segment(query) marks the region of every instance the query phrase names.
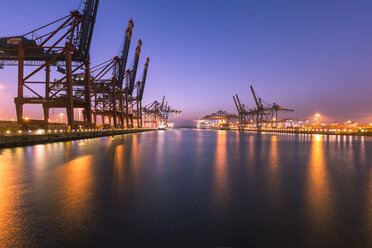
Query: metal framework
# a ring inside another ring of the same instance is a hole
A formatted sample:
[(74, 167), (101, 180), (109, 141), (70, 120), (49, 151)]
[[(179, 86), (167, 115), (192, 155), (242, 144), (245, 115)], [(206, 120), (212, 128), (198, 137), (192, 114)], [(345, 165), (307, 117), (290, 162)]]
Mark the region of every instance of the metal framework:
[[(68, 124), (70, 128), (79, 125), (90, 126), (92, 121), (91, 116), (91, 100), (90, 91), (91, 87), (90, 74), (90, 58), (89, 53), (98, 6), (100, 0), (86, 0), (83, 12), (76, 10), (64, 17), (34, 30), (21, 36), (6, 37), (0, 39), (0, 59), (3, 65), (18, 65), (18, 91), (15, 99), (17, 118), (17, 122), (23, 125), (34, 123), (48, 126), (49, 120), (49, 112), (50, 108), (65, 108), (67, 114)], [(44, 115), (44, 120), (24, 120), (23, 111), (24, 104), (42, 104)], [(84, 121), (80, 122), (74, 120), (74, 108), (83, 109)], [(57, 67), (57, 71), (65, 75), (51, 83), (51, 67)], [(42, 80), (31, 81), (35, 76), (39, 76), (43, 73), (42, 70), (45, 70)], [(25, 66), (32, 66), (31, 73), (25, 73)], [(32, 95), (26, 97), (23, 92), (26, 90)], [(40, 93), (40, 85), (44, 88), (42, 93)], [(85, 75), (75, 77), (74, 74), (79, 75)], [(43, 32), (42, 36), (39, 32)]]
[[(96, 126), (97, 122), (97, 116), (101, 116), (103, 126), (105, 123), (105, 117), (108, 117), (109, 121), (109, 125), (111, 126), (111, 119), (113, 119), (114, 127), (117, 127), (117, 112), (116, 101), (117, 85), (116, 87), (118, 73), (119, 61), (119, 57), (114, 57), (113, 59), (105, 63), (102, 69), (92, 79), (92, 92), (93, 112), (92, 110), (93, 118), (93, 122)], [(111, 69), (112, 71), (112, 77), (109, 79), (102, 79)]]
[(125, 109), (127, 114), (126, 117), (126, 123), (128, 123), (128, 127), (133, 128), (134, 126), (134, 119), (137, 119), (137, 123), (139, 127), (139, 121), (140, 117), (136, 114), (135, 107), (135, 103), (136, 97), (132, 96), (138, 84), (135, 83), (139, 59), (142, 46), (142, 42), (139, 38), (138, 43), (136, 48), (135, 55), (133, 65), (131, 70), (127, 70), (127, 78), (124, 90), (125, 98)]
[(233, 97), (233, 99), (238, 112), (239, 117), (239, 121), (238, 126), (239, 130), (243, 131), (247, 125), (252, 128), (256, 128), (257, 132), (261, 132), (261, 130), (264, 124), (270, 124), (272, 128), (278, 128), (278, 112), (294, 112), (294, 109), (283, 108), (275, 103), (271, 104), (266, 103), (261, 97), (257, 97), (257, 93), (256, 93), (251, 85), (250, 87), (252, 95), (256, 104), (256, 108), (252, 109), (247, 109), (244, 104), (241, 104), (240, 100), (237, 94)]
[[(134, 24), (131, 18), (126, 29), (125, 38), (122, 53), (120, 57), (115, 56), (113, 59), (104, 62), (92, 69), (93, 73), (97, 72), (97, 74), (93, 77), (92, 82), (93, 114), (93, 121), (96, 126), (97, 122), (97, 116), (101, 116), (102, 123), (105, 127), (105, 118), (107, 117), (109, 121), (108, 125), (111, 126), (111, 120), (113, 120), (113, 125), (116, 129), (119, 126), (123, 128), (128, 126), (128, 111), (125, 111), (127, 101), (124, 98), (123, 81), (128, 80), (130, 75), (129, 70), (125, 72), (128, 55)], [(104, 79), (102, 78), (110, 72), (112, 73), (112, 77), (108, 79)], [(125, 124), (124, 122), (124, 118), (126, 117), (127, 121)]]
[(162, 126), (167, 127), (168, 125), (169, 120), (174, 117), (178, 117), (181, 113), (182, 111), (171, 108), (167, 101), (166, 103), (165, 100), (165, 96), (163, 96), (162, 103), (155, 101), (143, 107), (144, 119), (144, 124), (146, 127), (153, 128), (158, 128)]
[(237, 115), (228, 113), (227, 111), (220, 110), (216, 112), (205, 116), (199, 119), (195, 120), (197, 123), (198, 128), (214, 128), (225, 129), (229, 129), (231, 124), (233, 124), (238, 120), (238, 116)]
[(232, 121), (237, 119), (238, 117), (237, 115), (233, 114), (231, 114), (226, 111), (224, 111), (220, 110), (212, 114), (204, 116), (202, 119), (205, 120), (214, 120), (219, 119), (230, 120)]
[(142, 126), (143, 128), (143, 121), (142, 104), (144, 89), (146, 82), (147, 75), (149, 63), (150, 60), (148, 56), (147, 58), (144, 67), (143, 75), (142, 76), (142, 80), (137, 82), (136, 84), (137, 94), (135, 98), (134, 105), (136, 106), (136, 110), (134, 112), (136, 113), (137, 119), (137, 126), (141, 128)]

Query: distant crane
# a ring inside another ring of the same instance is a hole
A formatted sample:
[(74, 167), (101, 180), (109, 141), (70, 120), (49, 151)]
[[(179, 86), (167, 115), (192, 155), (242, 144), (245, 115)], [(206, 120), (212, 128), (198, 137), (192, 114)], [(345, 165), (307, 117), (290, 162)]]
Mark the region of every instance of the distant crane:
[(164, 125), (166, 126), (168, 125), (168, 121), (171, 117), (176, 116), (177, 116), (182, 113), (181, 112), (180, 110), (177, 110), (170, 107), (167, 102), (165, 104), (165, 96), (164, 96), (161, 103), (157, 101), (155, 101), (145, 106), (144, 106), (143, 110), (144, 114), (144, 119), (145, 119), (144, 123), (147, 124), (147, 127), (153, 127), (157, 128), (159, 127), (159, 123)]
[(256, 127), (258, 132), (261, 132), (263, 116), (264, 112), (264, 108), (261, 101), (261, 98), (259, 98), (257, 99), (255, 92), (251, 84), (250, 87), (254, 100), (256, 104), (257, 109), (256, 114)]
[(292, 112), (295, 110), (291, 109), (283, 108), (275, 103), (271, 104), (266, 103), (262, 98), (257, 96), (257, 94), (254, 90), (252, 84), (250, 87), (252, 95), (256, 105), (256, 108), (248, 110), (245, 108), (244, 104), (241, 104), (238, 95), (232, 96), (239, 115), (239, 125), (238, 123), (239, 130), (243, 131), (247, 124), (251, 126), (255, 119), (256, 128), (257, 132), (261, 132), (262, 127), (264, 123), (271, 123), (271, 128), (277, 128), (278, 124), (278, 112)]

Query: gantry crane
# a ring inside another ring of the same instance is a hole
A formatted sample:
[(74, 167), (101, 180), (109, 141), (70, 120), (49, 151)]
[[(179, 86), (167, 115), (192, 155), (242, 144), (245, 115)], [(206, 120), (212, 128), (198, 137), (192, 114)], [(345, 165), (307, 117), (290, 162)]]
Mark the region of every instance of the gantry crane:
[(144, 114), (144, 124), (148, 127), (157, 128), (160, 126), (158, 125), (163, 125), (167, 127), (169, 119), (174, 116), (178, 116), (182, 112), (180, 110), (172, 109), (168, 103), (169, 102), (165, 102), (165, 96), (164, 96), (161, 103), (157, 101), (155, 101), (145, 106), (144, 106), (143, 110)]
[(142, 81), (138, 81), (137, 84), (137, 94), (136, 98), (137, 114), (137, 126), (139, 127), (143, 127), (142, 105), (143, 96), (144, 92), (144, 87), (145, 87), (148, 69), (150, 59), (147, 57), (144, 67), (144, 69), (142, 77)]
[(234, 102), (238, 112), (239, 116), (239, 123), (238, 128), (243, 131), (247, 124), (252, 126), (252, 125), (255, 120), (255, 127), (257, 130), (257, 132), (261, 132), (262, 127), (264, 123), (270, 123), (272, 128), (277, 128), (278, 124), (278, 112), (293, 112), (294, 109), (283, 108), (275, 103), (271, 104), (267, 104), (261, 97), (257, 97), (257, 93), (254, 90), (252, 84), (250, 87), (252, 95), (256, 105), (256, 108), (251, 109), (247, 110), (244, 105), (240, 103), (240, 100), (237, 94), (233, 96)]
[(134, 126), (133, 119), (138, 117), (134, 117), (133, 98), (133, 94), (135, 86), (135, 82), (138, 64), (142, 45), (142, 41), (139, 38), (138, 43), (136, 48), (135, 55), (133, 65), (131, 70), (127, 70), (126, 74), (127, 78), (125, 87), (124, 91), (125, 95), (125, 109), (127, 114), (126, 116), (126, 120), (127, 126), (133, 128)]
[[(93, 116), (94, 124), (96, 124), (97, 115), (101, 116), (103, 126), (105, 122), (105, 117), (108, 117), (110, 127), (111, 125), (111, 119), (113, 119), (114, 127), (117, 128), (118, 124), (117, 118), (119, 114), (120, 126), (124, 128), (124, 116), (128, 113), (125, 113), (123, 105), (124, 98), (122, 85), (125, 77), (125, 68), (127, 61), (131, 38), (134, 26), (133, 20), (130, 18), (125, 34), (123, 49), (120, 57), (115, 56), (113, 59), (107, 61), (97, 66), (93, 69), (98, 72), (92, 80), (92, 93), (94, 101), (93, 108)], [(109, 71), (112, 71), (112, 77), (108, 79), (102, 79)]]
[[(67, 113), (68, 124), (71, 128), (77, 125), (91, 125), (90, 68), (90, 59), (89, 52), (98, 8), (99, 0), (86, 0), (83, 11), (76, 10), (71, 12), (66, 16), (34, 30), (21, 36), (16, 36), (0, 38), (0, 59), (3, 65), (14, 65), (18, 66), (18, 91), (15, 100), (17, 118), (17, 122), (24, 125), (33, 123), (48, 125), (50, 108), (65, 108)], [(43, 106), (44, 114), (44, 120), (27, 120), (24, 116), (23, 108), (24, 104), (38, 104)], [(52, 83), (50, 79), (51, 73), (51, 66), (56, 66), (58, 71), (65, 75)], [(74, 119), (74, 108), (83, 108), (84, 122), (77, 123)], [(43, 69), (45, 69), (44, 80), (30, 80), (40, 75)], [(32, 66), (33, 68), (30, 73), (25, 73), (24, 66)], [(72, 74), (78, 74), (79, 69), (84, 77), (75, 78)], [(43, 93), (34, 85), (44, 85)], [(31, 96), (26, 97), (24, 93), (25, 89)]]
[(250, 111), (246, 110), (246, 108), (244, 104), (241, 104), (240, 100), (237, 94), (234, 97), (233, 95), (234, 102), (238, 112), (238, 129), (242, 131), (244, 131), (245, 125), (246, 123), (250, 123), (251, 120), (252, 122), (252, 114), (248, 114), (253, 110)]
[[(117, 127), (117, 123), (116, 118), (117, 114), (116, 101), (116, 88), (116, 84), (118, 76), (119, 58), (116, 56), (110, 60), (103, 63), (96, 67), (92, 67), (92, 73), (98, 72), (92, 79), (92, 92), (93, 112), (92, 110), (93, 118), (93, 122), (96, 126), (97, 122), (97, 115), (101, 116), (102, 122), (103, 126), (105, 122), (105, 117), (109, 118), (110, 127), (112, 117), (114, 122), (114, 127)], [(102, 79), (109, 71), (112, 71), (112, 77), (108, 79)]]

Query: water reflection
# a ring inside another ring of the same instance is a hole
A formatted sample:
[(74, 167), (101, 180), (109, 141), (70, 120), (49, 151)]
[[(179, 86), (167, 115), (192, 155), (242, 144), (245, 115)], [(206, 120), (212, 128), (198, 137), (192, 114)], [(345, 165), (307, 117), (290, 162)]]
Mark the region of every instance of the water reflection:
[(371, 243), (372, 245), (372, 165), (369, 165), (369, 171), (367, 188), (366, 193), (365, 215), (364, 222), (365, 222), (364, 226), (365, 226), (366, 233), (366, 237), (368, 241), (368, 243)]
[(155, 158), (157, 163), (155, 164), (159, 165), (162, 165), (164, 161), (165, 156), (164, 142), (165, 142), (164, 138), (165, 134), (165, 131), (161, 131), (156, 134), (157, 135), (156, 139), (155, 148)]
[(123, 144), (117, 146), (115, 150), (115, 154), (113, 170), (112, 174), (113, 178), (113, 182), (112, 193), (116, 195), (112, 196), (120, 198), (123, 194), (124, 184), (124, 163), (125, 163), (124, 159), (125, 153)]
[[(125, 244), (144, 242), (135, 247), (157, 247), (171, 237), (175, 237), (174, 244), (184, 242), (190, 247), (216, 247), (216, 239), (229, 246), (246, 247), (253, 243), (260, 244), (265, 241), (262, 247), (275, 247), (292, 239), (298, 242), (298, 246), (321, 247), (328, 241), (335, 247), (341, 247), (345, 239), (349, 244), (369, 236), (368, 244), (372, 244), (372, 155), (368, 152), (372, 146), (372, 139), (368, 137), (358, 139), (338, 136), (271, 134), (238, 133), (219, 131), (184, 130), (175, 132), (171, 131), (118, 136), (114, 139), (106, 138), (85, 140), (83, 146), (78, 142), (63, 142), (42, 146), (2, 150), (0, 157), (0, 247), (27, 247), (45, 243), (48, 238), (66, 243), (65, 247), (72, 246), (85, 237), (89, 244), (82, 242), (81, 247), (97, 244), (103, 244), (110, 239)], [(54, 247), (51, 245), (39, 245), (39, 247)], [(198, 243), (201, 237), (206, 243)]]
[(310, 219), (311, 225), (316, 233), (316, 235), (327, 235), (326, 231), (333, 214), (332, 212), (331, 199), (332, 195), (329, 186), (328, 180), (327, 169), (324, 154), (323, 139), (323, 135), (315, 135), (312, 140), (308, 171), (308, 175), (307, 192), (306, 192), (309, 217)]
[(228, 186), (227, 160), (227, 141), (226, 143), (227, 135), (227, 131), (218, 131), (217, 134), (215, 158), (213, 173), (214, 175), (213, 179), (214, 185), (214, 190), (215, 202), (217, 203), (221, 210), (227, 207), (228, 200), (228, 193), (229, 189)]
[(16, 148), (16, 153), (5, 153), (0, 156), (0, 247), (9, 247), (9, 244), (17, 245), (17, 240), (21, 242), (23, 230), (23, 214), (24, 210), (22, 209), (23, 201), (23, 197), (27, 192), (24, 184), (26, 175), (14, 172), (19, 169), (19, 167), (24, 156), (24, 149), (20, 148)]
[(270, 195), (271, 195), (270, 200), (272, 201), (271, 204), (275, 205), (279, 204), (281, 196), (280, 195), (280, 177), (279, 173), (278, 148), (278, 140), (277, 142), (278, 137), (276, 135), (272, 135), (270, 140), (270, 144), (269, 165), (269, 171), (268, 176)]
[(93, 192), (93, 174), (92, 176), (93, 155), (85, 155), (76, 158), (55, 169), (53, 176), (56, 183), (55, 187), (57, 188), (57, 199), (58, 204), (57, 208), (60, 212), (61, 224), (66, 232), (70, 232), (83, 231), (81, 230), (76, 230), (76, 227), (85, 228), (84, 223), (88, 222), (91, 216), (93, 207), (92, 200)]

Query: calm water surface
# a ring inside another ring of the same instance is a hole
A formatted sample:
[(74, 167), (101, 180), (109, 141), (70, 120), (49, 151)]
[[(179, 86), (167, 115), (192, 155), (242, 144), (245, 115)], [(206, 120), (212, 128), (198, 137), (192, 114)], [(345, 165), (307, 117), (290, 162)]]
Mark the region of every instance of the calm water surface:
[(189, 130), (173, 130), (40, 145), (0, 150), (0, 247), (231, 247), (372, 247), (372, 138), (339, 136), (240, 133), (224, 131)]

